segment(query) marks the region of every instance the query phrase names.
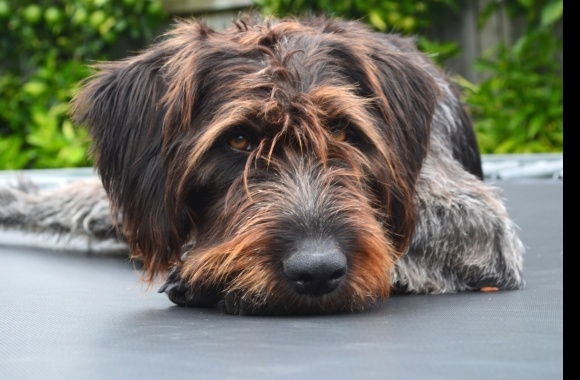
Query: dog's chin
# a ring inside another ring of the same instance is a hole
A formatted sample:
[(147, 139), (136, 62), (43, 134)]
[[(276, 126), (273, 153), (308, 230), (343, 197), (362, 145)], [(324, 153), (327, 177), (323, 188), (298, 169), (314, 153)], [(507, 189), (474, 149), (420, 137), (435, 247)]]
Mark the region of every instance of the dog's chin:
[[(271, 303), (263, 302), (254, 302), (247, 297), (241, 297), (235, 293), (228, 293), (223, 300), (223, 308), (226, 313), (235, 315), (258, 316), (270, 316), (293, 315), (301, 315), (322, 314), (325, 313), (321, 310), (298, 308), (294, 305), (290, 304)], [(311, 296), (314, 297), (319, 298), (322, 296)]]
[[(215, 305), (221, 307), (225, 313), (234, 315), (253, 316), (309, 316), (350, 313), (364, 310), (372, 305), (347, 305), (340, 301), (345, 297), (338, 292), (321, 295), (307, 295), (296, 293), (291, 297), (284, 297), (283, 299), (266, 301), (249, 296), (241, 296), (236, 292), (231, 292), (226, 294), (222, 300)], [(292, 302), (286, 302), (291, 298)]]

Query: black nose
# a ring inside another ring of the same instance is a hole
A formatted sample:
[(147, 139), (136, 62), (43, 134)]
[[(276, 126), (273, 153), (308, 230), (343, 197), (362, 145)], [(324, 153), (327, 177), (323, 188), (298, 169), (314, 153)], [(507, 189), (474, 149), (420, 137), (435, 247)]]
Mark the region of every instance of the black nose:
[(291, 282), (298, 293), (314, 295), (319, 296), (331, 292), (336, 289), (343, 280), (347, 271), (347, 260), (345, 256), (334, 241), (305, 240), (296, 251), (283, 260), (283, 270), (285, 275)]

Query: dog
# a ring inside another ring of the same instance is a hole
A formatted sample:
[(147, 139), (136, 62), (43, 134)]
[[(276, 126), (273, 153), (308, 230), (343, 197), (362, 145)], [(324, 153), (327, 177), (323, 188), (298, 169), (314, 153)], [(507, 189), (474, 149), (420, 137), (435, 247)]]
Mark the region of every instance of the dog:
[(404, 36), (374, 32), (359, 22), (326, 18), (284, 19), (244, 17), (224, 31), (217, 31), (198, 20), (181, 20), (153, 46), (130, 58), (99, 64), (71, 103), (73, 121), (88, 128), (92, 142), (91, 154), (100, 178), (42, 192), (16, 187), (0, 191), (0, 223), (6, 227), (70, 235), (83, 234), (102, 240), (118, 238), (125, 242), (133, 259), (141, 262), (145, 282), (166, 281), (160, 288), (177, 305), (199, 307), (222, 305), (227, 313), (245, 315), (322, 314), (360, 311), (383, 302), (393, 293), (434, 293), (520, 289), (525, 285), (522, 273), (524, 249), (497, 189), (484, 181), (476, 137), (456, 85)]

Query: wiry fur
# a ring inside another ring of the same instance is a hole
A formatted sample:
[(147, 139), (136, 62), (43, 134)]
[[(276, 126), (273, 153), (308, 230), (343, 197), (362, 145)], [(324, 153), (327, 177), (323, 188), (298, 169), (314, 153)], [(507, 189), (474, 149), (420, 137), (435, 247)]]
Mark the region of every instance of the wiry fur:
[[(135, 257), (143, 262), (144, 278), (150, 281), (170, 271), (163, 289), (178, 305), (201, 306), (224, 302), (228, 312), (250, 314), (327, 313), (359, 310), (387, 298), (393, 290), (401, 292), (440, 293), (493, 287), (512, 290), (524, 285), (521, 273), (523, 249), (497, 190), (482, 181), (481, 163), (470, 121), (451, 82), (403, 37), (372, 32), (359, 23), (315, 18), (304, 20), (239, 20), (232, 29), (219, 33), (196, 21), (181, 21), (162, 41), (131, 59), (100, 64), (73, 102), (74, 119), (89, 128), (93, 143), (92, 153), (111, 206), (114, 224), (102, 213), (105, 194), (98, 183), (63, 189), (47, 194), (27, 194), (15, 189), (0, 190), (0, 223), (14, 227), (73, 232), (82, 231), (106, 237), (115, 226)], [(333, 274), (320, 285), (307, 285), (303, 275)], [(248, 149), (234, 149), (227, 143), (238, 135), (249, 142)]]

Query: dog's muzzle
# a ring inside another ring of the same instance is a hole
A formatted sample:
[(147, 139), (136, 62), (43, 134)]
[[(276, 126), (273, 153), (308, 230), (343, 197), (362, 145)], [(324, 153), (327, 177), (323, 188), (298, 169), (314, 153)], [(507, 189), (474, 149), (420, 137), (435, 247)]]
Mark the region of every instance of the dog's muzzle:
[(318, 296), (332, 292), (343, 282), (347, 272), (347, 259), (338, 246), (333, 240), (322, 240), (306, 239), (299, 245), (298, 249), (283, 260), (283, 271), (286, 277), (291, 283), (295, 291), (302, 294)]

